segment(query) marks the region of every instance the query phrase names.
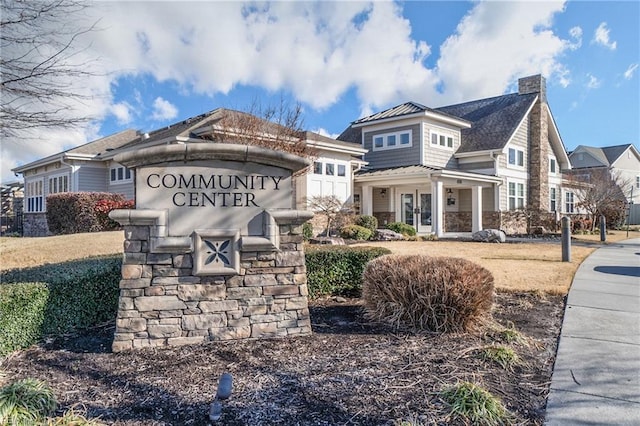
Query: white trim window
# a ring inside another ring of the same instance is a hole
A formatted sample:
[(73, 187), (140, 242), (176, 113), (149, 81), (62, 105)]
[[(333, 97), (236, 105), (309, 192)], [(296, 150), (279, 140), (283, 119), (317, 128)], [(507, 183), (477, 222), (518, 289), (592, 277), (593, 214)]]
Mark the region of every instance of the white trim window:
[(412, 147), (412, 129), (389, 133), (373, 135), (372, 142), (373, 151), (393, 149)]
[(573, 213), (575, 212), (574, 193), (570, 191), (566, 191), (568, 192), (565, 192), (565, 213)]
[(336, 175), (335, 174), (335, 164), (331, 163), (326, 163), (325, 166), (325, 175), (332, 176)]
[(45, 207), (44, 202), (44, 179), (38, 179), (31, 181), (27, 182), (25, 190), (26, 202), (26, 209), (27, 213), (35, 213), (44, 212)]
[(635, 187), (636, 189), (640, 189), (640, 175), (638, 175), (637, 177), (636, 175), (635, 183)]
[(49, 177), (48, 182), (48, 194), (52, 194), (59, 193), (69, 192), (69, 177), (66, 173), (61, 175), (57, 175)]
[(524, 168), (524, 152), (522, 149), (512, 148), (508, 148), (508, 165), (520, 168)]
[(444, 148), (448, 148), (452, 149), (454, 144), (454, 139), (452, 135), (445, 134), (435, 131), (431, 130), (430, 133), (431, 141), (431, 145), (440, 147)]
[(550, 211), (554, 213), (557, 209), (557, 188), (555, 187), (551, 187), (549, 188), (550, 202)]
[(343, 164), (338, 164), (337, 167), (337, 176), (341, 177), (345, 177), (346, 175), (346, 166)]
[(508, 182), (508, 209), (511, 210), (521, 209), (525, 207), (525, 194), (524, 183), (516, 182)]
[(549, 170), (550, 174), (554, 174), (558, 173), (557, 166), (558, 168), (556, 158), (552, 157), (550, 157), (549, 160)]
[(110, 167), (110, 183), (113, 184), (128, 182), (132, 181), (132, 175), (131, 170), (123, 166), (118, 165)]
[(321, 175), (323, 172), (323, 163), (318, 161), (315, 161), (313, 165), (313, 174)]

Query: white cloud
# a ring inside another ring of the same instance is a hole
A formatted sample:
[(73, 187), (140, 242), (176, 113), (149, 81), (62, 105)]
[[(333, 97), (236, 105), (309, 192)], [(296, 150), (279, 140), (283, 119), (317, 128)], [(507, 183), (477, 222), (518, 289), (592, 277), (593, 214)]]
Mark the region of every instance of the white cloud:
[[(553, 81), (558, 80), (563, 86), (569, 84), (570, 80), (569, 72), (560, 61), (560, 56), (568, 49), (575, 45), (556, 36), (550, 28), (553, 16), (564, 10), (564, 3), (560, 1), (554, 2), (480, 2), (464, 18), (458, 26), (456, 32), (445, 41), (441, 47), (441, 56), (437, 63), (439, 76), (444, 84), (445, 93), (441, 100), (447, 102), (467, 100), (500, 94), (513, 84), (518, 77), (540, 73)], [(572, 29), (572, 36), (575, 40), (579, 33), (578, 29)]]
[[(118, 80), (130, 76), (149, 76), (152, 82), (168, 82), (180, 93), (203, 95), (226, 94), (239, 85), (261, 87), (271, 91), (285, 91), (310, 108), (323, 109), (332, 106), (348, 91), (356, 92), (362, 115), (407, 100), (414, 100), (433, 106), (503, 93), (521, 76), (541, 73), (553, 82), (567, 87), (572, 77), (559, 59), (566, 50), (578, 48), (582, 41), (582, 29), (573, 27), (565, 41), (549, 29), (553, 16), (563, 11), (564, 2), (477, 2), (442, 46), (436, 68), (425, 67), (425, 59), (433, 52), (427, 41), (413, 39), (410, 22), (402, 16), (401, 4), (392, 2), (284, 2), (243, 4), (239, 2), (92, 2), (100, 30), (88, 34), (90, 45), (79, 59), (100, 57), (99, 75), (76, 83), (93, 100), (77, 107), (96, 118), (98, 124), (111, 114), (123, 125), (143, 116), (150, 116), (159, 121), (177, 117), (177, 108), (146, 86), (131, 90), (125, 101), (116, 89)], [(49, 153), (97, 137), (95, 126), (69, 133), (58, 142), (51, 141)], [(18, 148), (5, 148), (3, 142), (3, 162), (23, 163), (45, 155), (40, 151), (33, 151), (30, 159), (18, 155)], [(151, 106), (145, 99), (156, 99)], [(356, 117), (345, 117), (345, 124)]]
[(592, 40), (592, 43), (598, 44), (603, 46), (611, 50), (615, 50), (617, 46), (617, 41), (610, 41), (609, 34), (609, 30), (606, 22), (602, 22), (595, 31), (594, 36)]
[(327, 130), (326, 129), (321, 127), (322, 128), (319, 128), (311, 130), (311, 132), (324, 136), (336, 139), (339, 135), (339, 133), (332, 133)]
[(572, 37), (574, 41), (572, 42), (568, 42), (567, 44), (568, 48), (572, 50), (576, 50), (581, 47), (582, 43), (582, 38), (583, 32), (581, 27), (575, 26), (577, 27), (572, 27), (569, 31), (570, 36)]
[(602, 83), (599, 79), (591, 74), (587, 74), (588, 80), (585, 86), (589, 89), (596, 89), (600, 87)]
[(152, 118), (159, 121), (162, 120), (167, 120), (174, 119), (178, 114), (178, 109), (172, 104), (166, 100), (161, 97), (157, 97), (154, 101), (153, 105), (153, 109)]
[(124, 125), (129, 124), (132, 120), (131, 105), (126, 102), (114, 103), (116, 104), (111, 105), (110, 112), (115, 116), (118, 123)]
[(624, 73), (624, 77), (627, 81), (628, 80), (632, 79), (635, 72), (638, 68), (639, 64), (637, 63), (633, 64), (631, 64)]

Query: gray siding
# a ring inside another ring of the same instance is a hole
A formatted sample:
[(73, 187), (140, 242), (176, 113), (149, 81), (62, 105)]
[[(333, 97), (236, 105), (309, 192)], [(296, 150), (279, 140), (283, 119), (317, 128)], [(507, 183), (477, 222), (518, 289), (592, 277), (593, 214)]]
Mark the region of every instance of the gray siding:
[(108, 169), (83, 166), (78, 169), (78, 192), (108, 192), (107, 184), (108, 175)]
[(574, 168), (578, 168), (601, 167), (605, 165), (605, 164), (598, 160), (588, 153), (584, 151), (577, 151), (571, 154), (570, 161)]
[(459, 164), (458, 167), (459, 170), (469, 171), (478, 170), (483, 170), (489, 169), (493, 170), (494, 168), (494, 162), (492, 161), (484, 161), (486, 162), (465, 163)]
[(134, 199), (134, 182), (128, 182), (126, 183), (122, 183), (109, 185), (108, 192), (114, 193), (121, 194), (128, 200)]
[[(365, 161), (369, 161), (369, 167), (374, 168), (383, 168), (403, 166), (416, 165), (420, 164), (420, 125), (416, 125), (396, 127), (370, 132), (364, 131), (364, 147), (370, 151), (365, 156)], [(373, 151), (373, 136), (379, 134), (383, 134), (396, 132), (406, 130), (412, 130), (412, 146), (408, 147), (382, 150), (378, 151)]]

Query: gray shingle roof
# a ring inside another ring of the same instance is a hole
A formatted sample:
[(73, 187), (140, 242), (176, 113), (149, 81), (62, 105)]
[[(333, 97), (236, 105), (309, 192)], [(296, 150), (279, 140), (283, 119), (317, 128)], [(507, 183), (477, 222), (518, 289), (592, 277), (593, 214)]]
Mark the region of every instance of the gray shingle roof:
[[(605, 147), (593, 147), (580, 145), (570, 154), (570, 158), (574, 159), (576, 155), (582, 152), (586, 153), (602, 164), (602, 166), (610, 166), (628, 149), (634, 145), (631, 144), (620, 145)], [(574, 167), (580, 168), (579, 163)]]
[(523, 94), (515, 93), (438, 108), (436, 110), (473, 122), (471, 128), (461, 130), (462, 141), (457, 153), (498, 149), (502, 149), (515, 131), (529, 109), (535, 101), (537, 94)]
[(63, 153), (72, 154), (96, 155), (122, 147), (135, 140), (139, 137), (139, 133), (136, 130), (128, 129), (112, 135), (69, 149)]
[(341, 140), (360, 144), (362, 131), (360, 127), (354, 127), (354, 124), (365, 123), (385, 118), (398, 117), (418, 112), (428, 111), (461, 119), (471, 122), (471, 128), (461, 130), (462, 142), (457, 152), (470, 152), (504, 148), (510, 137), (515, 131), (536, 98), (538, 94), (523, 94), (514, 93), (495, 97), (483, 99), (432, 109), (413, 102), (406, 103), (355, 121), (337, 137)]
[(630, 148), (631, 144), (623, 144), (625, 145), (620, 145), (607, 147), (603, 147), (602, 150), (610, 165), (614, 163), (626, 150)]

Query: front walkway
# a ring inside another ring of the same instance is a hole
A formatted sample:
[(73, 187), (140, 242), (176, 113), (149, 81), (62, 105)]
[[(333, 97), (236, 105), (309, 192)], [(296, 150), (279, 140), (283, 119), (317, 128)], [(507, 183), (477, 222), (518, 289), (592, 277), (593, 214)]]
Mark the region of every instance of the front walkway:
[(588, 257), (579, 267), (569, 292), (546, 411), (546, 424), (551, 426), (584, 425), (640, 425), (640, 239), (633, 239), (600, 248)]

